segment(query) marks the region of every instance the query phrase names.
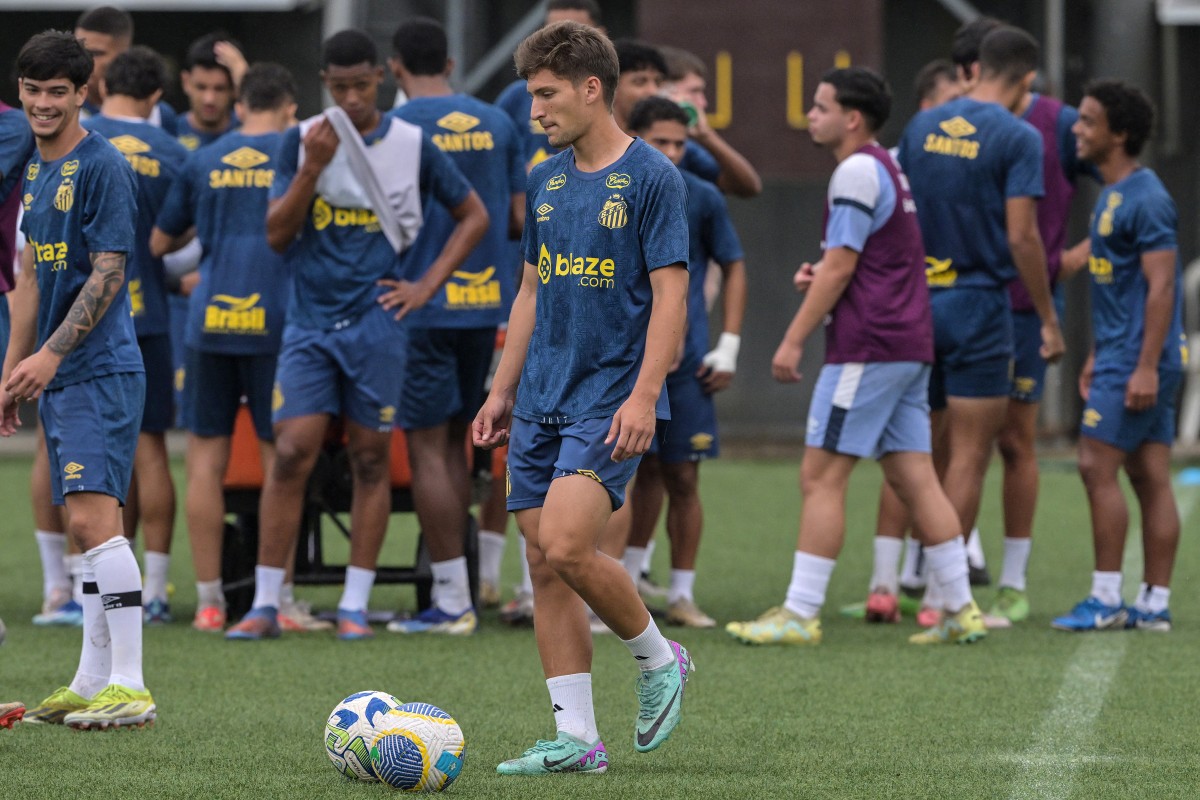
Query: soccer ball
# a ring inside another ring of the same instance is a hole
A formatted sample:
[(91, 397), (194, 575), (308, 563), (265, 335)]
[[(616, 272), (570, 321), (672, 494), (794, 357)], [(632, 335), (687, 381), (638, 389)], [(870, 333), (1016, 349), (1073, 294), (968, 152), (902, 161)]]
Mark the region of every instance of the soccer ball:
[(366, 691), (350, 695), (337, 705), (327, 720), (324, 739), (327, 754), (337, 770), (348, 778), (366, 781), (378, 780), (371, 767), (369, 751), (378, 731), (377, 724), (383, 721), (388, 713), (402, 707), (401, 701), (386, 692)]
[(370, 749), (370, 764), (378, 779), (395, 788), (410, 791), (440, 791), (446, 789), (460, 774), (465, 758), (465, 742), (461, 728), (446, 712), (432, 705), (421, 703), (409, 703), (389, 712), (377, 722), (378, 731)]

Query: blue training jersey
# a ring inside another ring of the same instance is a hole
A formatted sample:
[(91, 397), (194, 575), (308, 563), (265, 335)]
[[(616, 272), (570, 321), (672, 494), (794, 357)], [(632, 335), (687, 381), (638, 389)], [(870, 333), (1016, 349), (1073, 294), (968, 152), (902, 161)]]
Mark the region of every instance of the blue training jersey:
[[(357, 319), (377, 302), (376, 298), (388, 290), (377, 285), (378, 279), (399, 277), (398, 258), (382, 230), (376, 214), (370, 208), (344, 208), (335, 206), (319, 193), (314, 196), (298, 238), (287, 255), (292, 274), (292, 296), (288, 311), (288, 324), (317, 329), (332, 329)], [(419, 190), (423, 199), (431, 197), (448, 208), (460, 205), (471, 191), (470, 185), (449, 159), (423, 134), (419, 157)], [(280, 146), (275, 176), (270, 192), (270, 199), (282, 198), (296, 175), (302, 146), (299, 126), (285, 132)], [(368, 147), (381, 139), (393, 124), (407, 124), (384, 113), (377, 128), (363, 138)]]
[[(561, 424), (613, 415), (632, 392), (642, 361), (653, 296), (649, 271), (688, 262), (687, 191), (679, 170), (662, 154), (639, 138), (635, 139), (621, 158), (603, 170), (587, 174), (576, 167), (573, 150), (568, 149), (535, 168), (528, 180), (523, 248), (525, 261), (537, 267), (536, 320), (519, 384), (513, 414), (519, 418), (540, 423)], [(665, 389), (657, 405), (658, 418), (670, 418)]]
[(13, 266), (15, 255), (15, 239), (21, 180), (34, 148), (34, 138), (28, 122), (23, 111), (11, 108), (0, 101), (0, 297), (13, 288)]
[(712, 184), (716, 184), (720, 174), (720, 166), (711, 152), (695, 141), (690, 139), (685, 142), (684, 154), (679, 165), (680, 169), (692, 174)]
[[(471, 184), (486, 207), (490, 218), (487, 232), (460, 267), (426, 305), (408, 315), (414, 327), (464, 329), (496, 326), (508, 318), (521, 265), (508, 240), (510, 211), (513, 194), (524, 194), (526, 179), (521, 141), (508, 115), (494, 106), (464, 94), (415, 98), (389, 113), (421, 127), (439, 149), (446, 153)], [(406, 280), (418, 280), (441, 252), (457, 224), (447, 208), (427, 197), (423, 202), (425, 217), (419, 236), (401, 258), (401, 272)]]
[(898, 146), (898, 160), (909, 179), (926, 251), (927, 277), (931, 290), (964, 287), (1002, 288), (1017, 276), (1007, 239), (1006, 200), (1019, 197), (1041, 198), (1043, 191), (1042, 139), (1036, 130), (999, 105), (963, 97), (920, 113), (907, 125)]
[(275, 177), (277, 153), (283, 133), (247, 135), (235, 130), (193, 153), (169, 194), (155, 224), (171, 236), (181, 235), (194, 225), (203, 251), (199, 267), (199, 283), (190, 295), (185, 343), (196, 351), (234, 355), (269, 355), (279, 351), (290, 284), (284, 256), (273, 251), (266, 241), (265, 224), (270, 190)]
[(212, 143), (227, 133), (236, 129), (240, 123), (236, 116), (232, 113), (229, 123), (223, 130), (215, 132), (199, 129), (192, 126), (189, 120), (189, 115), (185, 113), (178, 116), (175, 125), (175, 134), (180, 144), (189, 151), (195, 151), (202, 147)]
[[(25, 173), (24, 213), (20, 227), (35, 254), (35, 266), (40, 297), (37, 321), (37, 347), (41, 346), (61, 324), (93, 270), (90, 256), (102, 252), (133, 253), (136, 232), (137, 190), (133, 170), (120, 152), (98, 133), (90, 132), (70, 153), (55, 161), (43, 162), (36, 150)], [(134, 329), (127, 282), (122, 284), (105, 313), (78, 346), (63, 360), (48, 390), (115, 373), (144, 371)]]
[(1089, 260), (1096, 373), (1115, 372), (1126, 378), (1136, 366), (1145, 332), (1145, 300), (1148, 286), (1142, 268), (1141, 259), (1144, 253), (1167, 250), (1175, 251), (1175, 304), (1159, 363), (1159, 369), (1179, 370), (1183, 367), (1182, 274), (1177, 242), (1178, 219), (1175, 204), (1157, 175), (1149, 168), (1139, 168), (1126, 178), (1104, 188), (1097, 201), (1090, 225), (1091, 254)]
[(102, 134), (123, 154), (133, 169), (138, 187), (137, 217), (135, 245), (126, 266), (126, 280), (131, 301), (137, 336), (164, 335), (169, 331), (164, 265), (161, 259), (152, 257), (149, 248), (150, 233), (171, 185), (177, 178), (188, 155), (187, 151), (171, 135), (147, 122), (105, 116), (101, 114), (84, 122), (84, 127)]
[(713, 184), (688, 172), (681, 172), (687, 192), (687, 214), (689, 234), (689, 286), (687, 310), (687, 326), (684, 355), (678, 370), (686, 374), (695, 373), (710, 345), (708, 310), (704, 291), (706, 274), (712, 261), (722, 266), (744, 258), (743, 249), (732, 223), (725, 200)]
[(530, 170), (559, 151), (549, 144), (548, 138), (537, 121), (531, 118), (532, 98), (527, 89), (527, 80), (518, 79), (506, 87), (496, 99), (495, 104), (509, 115), (517, 129), (520, 139), (526, 171)]

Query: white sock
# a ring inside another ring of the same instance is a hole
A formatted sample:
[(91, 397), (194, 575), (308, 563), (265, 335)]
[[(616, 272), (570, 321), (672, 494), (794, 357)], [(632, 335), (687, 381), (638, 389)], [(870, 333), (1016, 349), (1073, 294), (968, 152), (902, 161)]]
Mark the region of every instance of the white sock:
[(645, 549), (645, 557), (642, 565), (641, 566), (641, 572), (648, 575), (651, 571), (653, 557), (656, 545), (656, 541), (652, 538)]
[(170, 554), (151, 551), (146, 550), (143, 557), (145, 569), (145, 585), (143, 589), (143, 598), (145, 603), (155, 599), (167, 602), (167, 588), (170, 559)]
[(366, 611), (368, 607), (369, 597), (375, 578), (375, 571), (347, 565), (343, 593), (338, 604), (338, 610), (355, 611)]
[(694, 601), (693, 590), (696, 575), (695, 570), (672, 569), (670, 575), (670, 584), (667, 597), (668, 604), (672, 604), (682, 600), (690, 602)]
[(1140, 586), (1136, 603), (1136, 608), (1140, 611), (1148, 613), (1156, 613), (1167, 610), (1169, 603), (1170, 591), (1169, 587), (1151, 586), (1143, 582)]
[(797, 551), (794, 554), (793, 572), (786, 596), (785, 608), (802, 617), (810, 619), (818, 616), (825, 600), (827, 589), (835, 564), (835, 560)]
[(921, 543), (914, 537), (909, 536), (905, 544), (905, 553), (899, 581), (899, 585), (908, 588), (916, 589), (926, 585), (926, 577), (924, 567), (924, 561)]
[(94, 575), (89, 572), (83, 576), (83, 641), (78, 669), (69, 687), (76, 694), (89, 699), (108, 685), (111, 672), (111, 642), (106, 616)]
[(622, 640), (637, 661), (640, 669), (646, 671), (660, 668), (672, 662), (675, 657), (669, 642), (662, 634), (652, 617), (646, 629), (636, 637), (630, 640)]
[(144, 690), (142, 666), (142, 592), (140, 571), (128, 539), (120, 534), (85, 553), (85, 557), (96, 578), (96, 582), (103, 603), (106, 620), (111, 637), (111, 672), (109, 683), (118, 684), (137, 691)]
[(596, 742), (599, 738), (592, 699), (592, 681), (590, 673), (576, 673), (547, 679), (546, 683), (548, 688), (558, 731), (567, 733), (589, 744)]
[(86, 566), (82, 553), (70, 554), (66, 556), (67, 567), (72, 580), (72, 595), (75, 602), (82, 605), (82, 588), (84, 571)]
[(1094, 571), (1091, 594), (1107, 606), (1117, 606), (1123, 604), (1122, 593), (1122, 574), (1118, 572), (1108, 572)]
[(294, 592), (294, 583), (284, 583), (281, 588), (280, 595), (280, 601), (281, 607), (285, 606), (294, 605), (295, 601)]
[(1004, 542), (1004, 557), (1002, 574), (999, 583), (999, 587), (1010, 587), (1019, 591), (1025, 591), (1027, 567), (1032, 545), (1031, 537), (1017, 538), (1005, 537)]
[(904, 545), (903, 540), (891, 537), (877, 535), (874, 540), (874, 569), (869, 591), (873, 591), (878, 588), (883, 588), (892, 595), (896, 595), (899, 591), (898, 566)]
[(972, 602), (968, 573), (968, 563), (962, 538), (956, 537), (948, 541), (931, 547), (925, 547), (924, 553), (928, 567), (930, 583), (937, 582), (943, 606), (949, 612), (956, 613)]
[(480, 581), (498, 587), (500, 583), (500, 577), (501, 563), (506, 544), (506, 536), (502, 533), (482, 529), (478, 534), (479, 558), (479, 573)]
[(36, 530), (35, 535), (41, 560), (43, 573), (43, 595), (47, 600), (55, 590), (65, 590), (70, 588), (72, 583), (66, 564), (67, 537), (65, 533), (59, 533), (40, 530)]
[(199, 607), (203, 608), (210, 607), (217, 607), (223, 610), (226, 606), (226, 601), (222, 589), (222, 581), (218, 579), (213, 581), (201, 582), (196, 583), (198, 603)]
[(520, 536), (519, 540), (521, 551), (521, 556), (520, 560), (522, 571), (522, 581), (520, 589), (524, 594), (532, 595), (533, 591), (528, 559), (526, 553), (526, 544), (524, 536)]
[(922, 606), (932, 608), (940, 611), (944, 609), (944, 605), (941, 591), (938, 583), (933, 580), (928, 580), (925, 586), (925, 592), (922, 601)]
[(967, 539), (966, 549), (969, 565), (978, 569), (986, 568), (986, 563), (978, 527), (972, 529)]
[(646, 560), (646, 556), (647, 548), (630, 546), (627, 546), (624, 554), (622, 558), (622, 562), (626, 570), (636, 585), (643, 571), (643, 565)]
[(255, 569), (255, 594), (251, 609), (270, 608), (278, 610), (281, 603), (281, 589), (286, 576), (286, 569), (261, 565), (257, 565)]
[(450, 615), (457, 616), (471, 608), (471, 601), (467, 563), (465, 555), (442, 562), (435, 562), (430, 565), (433, 577), (432, 597), (433, 605)]

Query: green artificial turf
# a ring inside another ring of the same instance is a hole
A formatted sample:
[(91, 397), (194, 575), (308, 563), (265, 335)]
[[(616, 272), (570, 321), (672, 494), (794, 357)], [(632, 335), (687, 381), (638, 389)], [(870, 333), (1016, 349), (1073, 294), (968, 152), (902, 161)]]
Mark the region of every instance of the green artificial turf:
[[(459, 720), (467, 740), (466, 766), (451, 792), (463, 797), (796, 798), (1193, 798), (1200, 783), (1200, 719), (1196, 712), (1200, 602), (1193, 590), (1200, 567), (1192, 520), (1185, 522), (1172, 604), (1176, 631), (1071, 635), (1050, 630), (1048, 621), (1088, 593), (1091, 565), (1088, 513), (1082, 486), (1071, 469), (1045, 469), (1030, 574), (1031, 620), (970, 647), (917, 648), (905, 642), (916, 625), (871, 626), (838, 616), (838, 606), (863, 599), (869, 575), (879, 470), (867, 463), (855, 473), (849, 496), (847, 545), (830, 587), (822, 645), (812, 649), (754, 649), (736, 643), (721, 630), (672, 632), (692, 650), (698, 669), (688, 691), (682, 726), (658, 752), (638, 755), (632, 747), (635, 665), (613, 636), (596, 639), (594, 690), (598, 722), (611, 759), (608, 774), (515, 779), (496, 776), (493, 767), (554, 730), (531, 631), (506, 628), (487, 610), (479, 633), (470, 639), (402, 638), (379, 629), (374, 642), (340, 643), (330, 634), (291, 635), (264, 643), (232, 643), (189, 629), (195, 597), (181, 513), (172, 568), (174, 624), (145, 631), (146, 676), (161, 715), (154, 729), (88, 733), (29, 725), (0, 733), (0, 783), (5, 797), (379, 798), (393, 790), (342, 779), (323, 753), (323, 723), (338, 700), (356, 690), (375, 689), (442, 707)], [(697, 602), (721, 622), (752, 617), (781, 601), (789, 578), (799, 505), (795, 463), (719, 461), (702, 468), (707, 525), (697, 584)], [(79, 630), (36, 629), (29, 622), (41, 603), (40, 571), (27, 498), (27, 459), (0, 460), (0, 612), (9, 630), (0, 654), (0, 699), (34, 703), (71, 678), (78, 656)], [(993, 574), (1001, 569), (998, 464), (990, 477), (980, 519)], [(403, 564), (411, 556), (414, 524), (398, 516), (383, 560)], [(372, 607), (412, 608), (411, 587), (379, 586)], [(337, 603), (336, 587), (301, 588), (298, 594), (323, 609)], [(505, 555), (505, 584), (519, 579), (516, 547)], [(666, 580), (666, 544), (656, 554), (656, 575)], [(344, 557), (344, 544), (328, 536), (329, 558)], [(994, 590), (981, 588), (976, 595), (985, 609)]]

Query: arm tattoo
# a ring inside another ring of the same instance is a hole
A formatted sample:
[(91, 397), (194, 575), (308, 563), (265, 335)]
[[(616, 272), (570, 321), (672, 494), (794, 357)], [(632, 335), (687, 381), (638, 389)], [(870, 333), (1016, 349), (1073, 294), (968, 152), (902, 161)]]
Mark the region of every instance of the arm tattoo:
[(93, 270), (68, 312), (63, 322), (47, 340), (46, 345), (52, 352), (64, 358), (70, 354), (97, 325), (108, 309), (124, 282), (126, 254), (114, 252), (98, 252), (90, 255)]

